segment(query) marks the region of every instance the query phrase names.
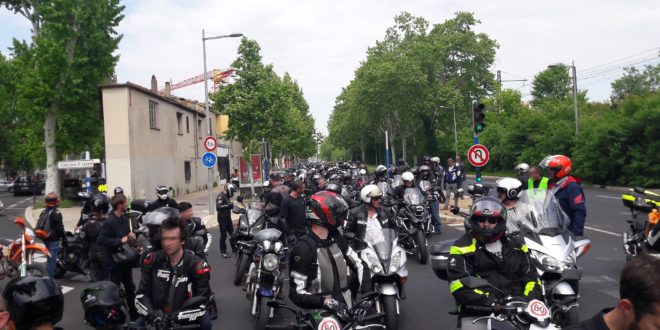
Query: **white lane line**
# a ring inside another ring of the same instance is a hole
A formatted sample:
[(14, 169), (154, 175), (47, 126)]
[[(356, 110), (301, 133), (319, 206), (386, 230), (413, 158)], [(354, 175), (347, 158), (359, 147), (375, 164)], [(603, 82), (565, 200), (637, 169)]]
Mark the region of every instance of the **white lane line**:
[(610, 235), (618, 237), (622, 237), (623, 236), (619, 233), (616, 233), (600, 229), (586, 226), (583, 228), (599, 232)]
[(451, 223), (453, 224), (444, 224), (450, 227), (461, 227), (465, 225), (461, 223), (459, 224), (457, 224)]
[(69, 292), (74, 290), (74, 287), (64, 286), (60, 286), (62, 293), (65, 294)]
[(9, 209), (13, 209), (17, 206), (16, 202), (15, 204), (10, 205), (6, 208)]
[(596, 197), (604, 198), (613, 199), (617, 199), (617, 200), (621, 198), (622, 197), (617, 197), (602, 195), (596, 195)]
[(601, 277), (608, 281), (613, 282), (615, 282), (616, 284), (617, 281), (608, 276), (604, 275), (601, 275)]

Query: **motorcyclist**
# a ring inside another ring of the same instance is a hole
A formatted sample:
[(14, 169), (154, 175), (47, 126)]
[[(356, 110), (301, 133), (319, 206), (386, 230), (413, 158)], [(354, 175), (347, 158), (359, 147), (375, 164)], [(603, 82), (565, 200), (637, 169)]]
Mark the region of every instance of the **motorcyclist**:
[(220, 228), (220, 249), (221, 253), (224, 258), (228, 258), (231, 256), (227, 252), (226, 241), (228, 236), (233, 255), (235, 254), (236, 248), (233, 238), (233, 231), (234, 233), (233, 223), (231, 217), (231, 211), (233, 207), (231, 200), (235, 191), (234, 185), (230, 183), (225, 185), (224, 189), (219, 193), (216, 199), (217, 222)]
[(406, 188), (414, 188), (415, 186), (415, 178), (413, 173), (409, 172), (404, 172), (401, 176), (402, 182), (403, 180), (403, 185), (401, 185), (397, 186), (394, 190), (394, 196), (398, 199), (403, 199), (404, 194)]
[(527, 182), (529, 178), (529, 170), (530, 166), (526, 163), (521, 163), (517, 165), (516, 165), (514, 169), (515, 170), (517, 174), (517, 178), (522, 184), (523, 190), (529, 189), (528, 188)]
[(155, 190), (156, 190), (157, 199), (151, 203), (150, 202), (148, 209), (148, 213), (161, 207), (170, 207), (175, 208), (177, 207), (177, 203), (174, 199), (169, 197), (168, 194), (171, 189), (163, 185), (158, 185)]
[(317, 173), (313, 175), (312, 179), (314, 184), (312, 190), (312, 194), (325, 190), (326, 186), (326, 181), (324, 177), (319, 173)]
[(369, 183), (372, 184), (376, 184), (380, 182), (387, 182), (387, 168), (383, 165), (378, 165), (375, 170), (374, 173), (374, 179)]
[(437, 178), (432, 175), (431, 167), (428, 165), (423, 165), (419, 167), (420, 173), (418, 184), (422, 181), (428, 181), (431, 186), (428, 190), (421, 192), (426, 196), (429, 201), (430, 210), (432, 222), (434, 229), (434, 233), (438, 234), (442, 233), (441, 227), (441, 223), (439, 213), (439, 199), (435, 197), (435, 193), (442, 194), (442, 190), (438, 184)]
[[(211, 298), (211, 293), (209, 282), (211, 269), (207, 262), (190, 251), (184, 249), (183, 244), (186, 240), (186, 225), (178, 216), (178, 210), (176, 215), (172, 213), (163, 221), (159, 234), (161, 250), (150, 252), (142, 261), (141, 277), (136, 297), (135, 304), (141, 317), (134, 324), (142, 327), (146, 321), (155, 320), (180, 310), (185, 301), (192, 297), (200, 297)], [(200, 329), (212, 329), (211, 319), (207, 313), (200, 321)]]
[(570, 174), (572, 170), (572, 163), (569, 157), (562, 155), (554, 155), (546, 157), (539, 165), (539, 166), (547, 170), (550, 178), (550, 184), (549, 188), (556, 198), (562, 209), (568, 216), (570, 220), (568, 230), (576, 236), (583, 236), (585, 223), (587, 214), (586, 205), (586, 199), (582, 188), (580, 179)]
[[(163, 222), (170, 218), (174, 218), (181, 219), (181, 215), (178, 209), (169, 207), (162, 207), (151, 212), (145, 217), (144, 222), (148, 230), (148, 236), (151, 246), (150, 250), (144, 253), (145, 257), (150, 252), (160, 250), (162, 249), (161, 242), (161, 234)], [(186, 227), (186, 236), (183, 247), (187, 250), (189, 250), (199, 257), (204, 259), (206, 256), (204, 252), (204, 246), (201, 240), (198, 240), (188, 235), (188, 224), (183, 222)]]
[(90, 273), (92, 281), (104, 281), (109, 279), (110, 273), (109, 265), (107, 252), (106, 248), (97, 244), (97, 240), (101, 231), (103, 224), (110, 209), (110, 201), (105, 194), (96, 194), (91, 201), (91, 215), (89, 220), (80, 229), (80, 237), (86, 244), (88, 255)]
[(191, 203), (186, 202), (182, 202), (178, 204), (178, 209), (180, 213), (181, 217), (187, 225), (187, 232), (189, 239), (194, 239), (201, 240), (202, 244), (204, 253), (204, 257), (208, 255), (208, 252), (212, 242), (212, 236), (203, 223), (201, 218), (193, 216), (193, 207)]
[(281, 177), (275, 173), (270, 175), (270, 181), (273, 187), (267, 196), (265, 212), (270, 215), (279, 215), (281, 203), (284, 198), (289, 195), (290, 191), (289, 187), (283, 184)]
[(405, 159), (402, 158), (398, 160), (397, 164), (396, 169), (398, 173), (403, 173), (410, 170), (410, 167), (405, 160)]
[(86, 223), (91, 213), (91, 201), (94, 195), (91, 193), (86, 191), (79, 194), (83, 201), (83, 206), (81, 210), (79, 220), (74, 228), (74, 232), (78, 232), (81, 227)]
[(506, 209), (507, 215), (507, 233), (511, 234), (519, 231), (520, 223), (528, 223), (530, 214), (532, 208), (526, 203), (519, 201), (519, 196), (523, 189), (522, 184), (518, 179), (510, 178), (501, 178), (496, 181), (496, 188), (499, 198)]
[(59, 286), (51, 277), (46, 277), (27, 276), (17, 278), (8, 283), (2, 294), (10, 319), (8, 329), (16, 329), (20, 330), (27, 329), (35, 329), (43, 330), (60, 329), (53, 326), (63, 318), (64, 300), (64, 296)]
[[(512, 239), (506, 233), (507, 212), (503, 205), (497, 200), (491, 197), (485, 197), (478, 200), (471, 208), (469, 222), (471, 230), (454, 242), (450, 249), (450, 256), (448, 262), (448, 276), (450, 291), (459, 306), (459, 317), (462, 329), (481, 329), (485, 325), (480, 322), (472, 323), (480, 314), (466, 308), (464, 306), (492, 306), (502, 302), (505, 297), (510, 296), (526, 300), (530, 300), (541, 296), (541, 286), (538, 274), (529, 256), (527, 246)], [(483, 278), (500, 291), (488, 288), (471, 289), (464, 286), (462, 281), (469, 276), (475, 276)]]
[(350, 289), (351, 285), (351, 276), (357, 276), (357, 280), (363, 288), (368, 288), (368, 270), (364, 268), (359, 256), (349, 245), (337, 228), (342, 226), (348, 212), (348, 205), (335, 193), (325, 191), (314, 194), (309, 201), (311, 211), (308, 215), (310, 222), (310, 230), (293, 248), (290, 261), (290, 284), (289, 297), (294, 304), (301, 308), (310, 309), (326, 309), (331, 311), (345, 322), (349, 317), (348, 310), (353, 304), (353, 295)]
[(376, 185), (370, 184), (362, 188), (360, 192), (360, 198), (363, 203), (361, 206), (353, 208), (350, 212), (346, 224), (345, 231), (354, 233), (357, 238), (364, 239), (366, 231), (373, 228), (396, 228), (396, 222), (388, 212), (381, 204), (384, 195), (381, 189)]

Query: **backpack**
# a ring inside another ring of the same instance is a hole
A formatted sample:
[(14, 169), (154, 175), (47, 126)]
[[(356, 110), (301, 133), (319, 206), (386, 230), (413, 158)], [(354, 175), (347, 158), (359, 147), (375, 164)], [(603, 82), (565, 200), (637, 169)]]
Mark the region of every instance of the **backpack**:
[(43, 240), (48, 239), (51, 235), (51, 229), (52, 231), (50, 217), (52, 213), (53, 209), (46, 208), (42, 211), (35, 227), (35, 235), (39, 238)]

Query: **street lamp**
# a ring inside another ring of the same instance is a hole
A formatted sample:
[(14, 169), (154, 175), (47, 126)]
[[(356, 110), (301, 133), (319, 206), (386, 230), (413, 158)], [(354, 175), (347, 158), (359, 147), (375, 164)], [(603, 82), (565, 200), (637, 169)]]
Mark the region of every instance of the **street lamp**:
[[(223, 35), (207, 37), (206, 36), (204, 28), (202, 31), (203, 52), (204, 72), (204, 80), (205, 102), (205, 115), (208, 121), (208, 126), (207, 135), (211, 137), (212, 131), (212, 122), (209, 110), (208, 82), (208, 76), (206, 56), (206, 49), (205, 42), (208, 40), (212, 40), (224, 38), (234, 38), (244, 36), (240, 33), (235, 33), (227, 35)], [(215, 213), (213, 198), (213, 168), (208, 168), (208, 177), (209, 205), (209, 212), (211, 215)]]
[[(563, 66), (571, 69), (572, 75), (572, 88), (574, 108), (575, 118), (575, 131), (576, 139), (578, 138), (579, 128), (578, 116), (577, 93), (577, 85), (576, 72), (576, 68), (573, 60), (571, 65), (564, 65)], [(556, 68), (562, 66), (562, 65), (556, 64), (554, 65), (549, 65), (548, 68)]]
[[(450, 107), (442, 106), (438, 106), (438, 108), (443, 109), (452, 109), (453, 113), (454, 134), (455, 140), (455, 155), (458, 155), (457, 148), (457, 130), (456, 117), (455, 106)], [(434, 123), (435, 121), (435, 112), (434, 114)]]

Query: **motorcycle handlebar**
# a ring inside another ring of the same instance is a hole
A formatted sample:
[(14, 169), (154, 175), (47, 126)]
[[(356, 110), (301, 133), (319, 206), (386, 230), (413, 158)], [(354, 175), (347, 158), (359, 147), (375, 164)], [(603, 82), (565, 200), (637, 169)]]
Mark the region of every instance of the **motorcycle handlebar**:
[(362, 324), (369, 321), (382, 318), (386, 314), (381, 312), (382, 313), (376, 313), (372, 315), (366, 316), (358, 320), (357, 324)]

